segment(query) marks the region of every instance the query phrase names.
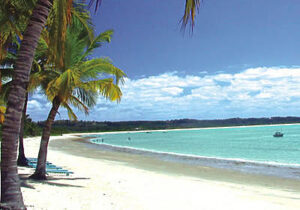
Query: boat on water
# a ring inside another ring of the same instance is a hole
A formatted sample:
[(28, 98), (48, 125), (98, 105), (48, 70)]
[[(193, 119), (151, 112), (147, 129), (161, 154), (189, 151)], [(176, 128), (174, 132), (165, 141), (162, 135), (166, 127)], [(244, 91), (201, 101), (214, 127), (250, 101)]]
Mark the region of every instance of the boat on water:
[(274, 137), (283, 137), (284, 134), (282, 132), (278, 132), (278, 131), (274, 133), (273, 136)]

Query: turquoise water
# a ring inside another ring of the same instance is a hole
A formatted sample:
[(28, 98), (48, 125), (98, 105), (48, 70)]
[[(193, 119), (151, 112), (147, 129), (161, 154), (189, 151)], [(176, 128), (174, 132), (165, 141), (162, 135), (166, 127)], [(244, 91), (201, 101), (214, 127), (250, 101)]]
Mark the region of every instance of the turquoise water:
[[(126, 133), (104, 134), (96, 136), (91, 140), (93, 143), (117, 146), (117, 147), (130, 148), (155, 152), (159, 152), (200, 157), (207, 157), (211, 158), (240, 160), (252, 162), (277, 164), (282, 165), (288, 165), (300, 167), (300, 125), (282, 125), (278, 126), (239, 127), (231, 128), (222, 128), (210, 129), (188, 130), (158, 131), (148, 132)], [(274, 138), (273, 135), (277, 131), (282, 131), (285, 137), (279, 138)]]

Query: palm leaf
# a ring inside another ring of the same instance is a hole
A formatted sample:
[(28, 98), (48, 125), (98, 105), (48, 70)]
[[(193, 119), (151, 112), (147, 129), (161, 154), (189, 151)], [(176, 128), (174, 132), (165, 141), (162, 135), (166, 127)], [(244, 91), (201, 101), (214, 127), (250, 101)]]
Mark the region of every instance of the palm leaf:
[(77, 120), (77, 116), (76, 115), (73, 111), (72, 108), (67, 104), (69, 103), (62, 103), (61, 105), (65, 108), (66, 108), (68, 112), (68, 116), (70, 120), (75, 120), (76, 121)]
[(113, 83), (113, 79), (112, 78), (109, 78), (100, 80), (92, 81), (91, 81), (84, 83), (95, 90), (99, 91), (100, 94), (107, 99), (108, 99), (111, 101), (115, 101), (119, 102), (121, 100), (122, 94), (122, 93), (119, 87)]
[(6, 107), (4, 106), (0, 106), (0, 124), (3, 124), (5, 117)]
[(88, 56), (92, 53), (94, 49), (101, 47), (105, 42), (108, 43), (111, 41), (111, 38), (113, 34), (113, 30), (108, 30), (104, 32), (99, 35), (95, 38), (87, 49), (85, 53), (82, 55), (82, 59), (86, 58)]
[(89, 112), (89, 111), (88, 107), (78, 98), (75, 96), (71, 96), (68, 101), (68, 102), (81, 111), (83, 111), (87, 116)]
[(95, 5), (95, 13), (97, 11), (102, 2), (102, 0), (90, 0), (89, 5), (90, 8), (94, 3), (95, 2), (96, 2)]
[(196, 13), (199, 9), (200, 4), (200, 0), (186, 0), (185, 7), (185, 9), (184, 14), (181, 21), (182, 23), (182, 29), (186, 29), (185, 28), (188, 23), (190, 23), (192, 29), (192, 31), (195, 23), (195, 19)]
[(93, 90), (93, 88), (84, 88), (80, 87), (75, 89), (74, 94), (75, 95), (85, 104), (89, 107), (94, 107), (92, 106), (96, 105), (96, 101), (98, 94), (96, 90)]
[(105, 58), (99, 58), (91, 60), (82, 63), (78, 68), (82, 69), (81, 80), (87, 80), (91, 78), (95, 78), (95, 79), (107, 74), (112, 75), (114, 75), (116, 79), (116, 84), (120, 83), (119, 82), (123, 83), (124, 81), (124, 77), (126, 77), (126, 74), (121, 70), (114, 66), (109, 59)]

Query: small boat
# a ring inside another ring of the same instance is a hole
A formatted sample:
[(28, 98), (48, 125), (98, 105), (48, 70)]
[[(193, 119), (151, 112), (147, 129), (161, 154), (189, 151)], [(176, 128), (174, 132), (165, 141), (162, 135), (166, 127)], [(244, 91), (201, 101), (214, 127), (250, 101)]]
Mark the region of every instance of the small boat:
[(284, 134), (282, 132), (278, 132), (278, 131), (274, 133), (273, 136), (274, 137), (283, 137)]

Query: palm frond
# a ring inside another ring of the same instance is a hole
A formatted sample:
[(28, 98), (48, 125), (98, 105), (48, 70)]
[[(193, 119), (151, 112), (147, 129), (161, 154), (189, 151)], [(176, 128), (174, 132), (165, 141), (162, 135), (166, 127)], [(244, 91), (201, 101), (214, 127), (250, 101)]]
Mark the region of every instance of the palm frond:
[(113, 65), (109, 59), (105, 58), (97, 58), (85, 62), (81, 64), (78, 68), (82, 70), (81, 76), (81, 80), (87, 80), (93, 78), (98, 78), (106, 74), (115, 76), (116, 80), (116, 84), (119, 84), (119, 82), (123, 83), (124, 81), (124, 77), (126, 77), (126, 74), (121, 70)]
[(113, 30), (108, 30), (104, 32), (99, 35), (95, 38), (87, 49), (85, 53), (82, 55), (82, 59), (86, 58), (88, 56), (92, 53), (94, 49), (101, 47), (104, 43), (109, 43), (111, 40), (111, 38), (113, 34)]
[(120, 102), (122, 95), (121, 89), (118, 86), (113, 83), (113, 79), (111, 78), (106, 78), (108, 79), (104, 79), (95, 81), (91, 81), (84, 83), (87, 85), (91, 88), (92, 88), (99, 91), (100, 94), (107, 99), (111, 101), (115, 101)]
[(68, 112), (68, 116), (70, 120), (74, 120), (77, 121), (77, 117), (75, 113), (74, 113), (72, 109), (68, 104), (68, 103), (65, 102), (65, 103), (60, 104), (65, 108), (66, 108)]
[(94, 3), (95, 2), (96, 2), (95, 5), (95, 13), (97, 11), (100, 6), (102, 2), (102, 0), (90, 0), (89, 5), (90, 8)]
[(18, 43), (22, 39), (22, 35), (26, 27), (30, 17), (35, 4), (37, 0), (27, 0), (29, 1), (21, 0), (6, 0), (0, 3), (0, 61), (5, 58), (6, 54), (12, 46)]
[(72, 94), (73, 90), (77, 83), (81, 83), (77, 80), (79, 80), (78, 72), (68, 69), (68, 70), (60, 74), (57, 78), (50, 82), (49, 83), (47, 88), (46, 91), (47, 94), (49, 99), (53, 100), (54, 97), (58, 96), (61, 101), (61, 102), (65, 102)]
[(12, 78), (13, 74), (13, 68), (0, 68), (1, 74), (2, 79), (8, 78)]
[(82, 9), (75, 7), (72, 11), (72, 17), (73, 15), (72, 21), (72, 25), (77, 24), (81, 24), (85, 29), (88, 34), (89, 39), (91, 42), (94, 38), (94, 27), (91, 20), (89, 13), (86, 10), (82, 11)]
[(12, 82), (13, 81), (8, 81), (10, 82), (7, 82), (3, 84), (2, 83), (0, 94), (0, 101), (2, 102), (6, 102), (8, 98), (8, 93), (9, 93)]
[(97, 102), (96, 100), (98, 96), (98, 92), (92, 88), (85, 88), (79, 87), (74, 90), (74, 96), (76, 95), (80, 100), (81, 101), (89, 107), (92, 107), (97, 104), (95, 103)]
[(89, 114), (89, 110), (87, 106), (81, 101), (80, 100), (80, 99), (73, 95), (74, 96), (69, 97), (68, 101), (71, 105), (75, 107), (79, 110), (84, 112), (87, 116)]
[(6, 107), (4, 106), (0, 106), (0, 124), (3, 124), (5, 117)]
[(185, 29), (187, 24), (190, 23), (192, 30), (193, 30), (195, 23), (195, 19), (196, 13), (199, 9), (200, 5), (200, 0), (186, 0), (185, 7), (184, 15), (183, 16), (181, 20), (182, 24), (182, 29)]
[(49, 45), (51, 54), (50, 59), (50, 60), (54, 62), (56, 66), (63, 66), (64, 46), (66, 45), (64, 45), (66, 38), (67, 28), (70, 23), (71, 19), (70, 18), (70, 11), (69, 11), (71, 6), (69, 0), (65, 0), (63, 1), (55, 1), (53, 2), (53, 6), (50, 12), (47, 23), (47, 27), (49, 28)]
[(55, 79), (55, 78), (59, 77), (60, 73), (54, 70), (48, 70), (44, 69), (41, 71), (33, 73), (30, 75), (30, 79), (28, 87), (28, 92), (32, 92), (40, 86), (43, 89), (47, 89), (49, 83)]

